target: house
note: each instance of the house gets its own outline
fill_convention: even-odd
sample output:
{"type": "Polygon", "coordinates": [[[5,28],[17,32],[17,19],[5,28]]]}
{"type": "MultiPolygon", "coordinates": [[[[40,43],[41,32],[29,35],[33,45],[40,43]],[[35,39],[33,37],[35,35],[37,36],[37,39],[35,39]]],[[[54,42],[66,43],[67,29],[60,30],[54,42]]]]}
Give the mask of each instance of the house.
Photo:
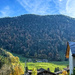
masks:
{"type": "Polygon", "coordinates": [[[41,68],[39,69],[36,70],[38,71],[44,71],[46,69],[41,68]]]}
{"type": "Polygon", "coordinates": [[[28,62],[32,62],[32,59],[28,59],[28,62]]]}
{"type": "Polygon", "coordinates": [[[38,75],[56,75],[56,74],[46,70],[42,71],[41,71],[36,74],[38,75]]]}
{"type": "Polygon", "coordinates": [[[37,60],[37,62],[48,62],[48,60],[46,59],[42,59],[44,60],[37,60]]]}
{"type": "MultiPolygon", "coordinates": [[[[41,68],[37,70],[37,75],[57,75],[54,73],[49,71],[42,68],[41,68]]],[[[30,70],[28,71],[29,75],[33,74],[32,73],[32,71],[30,70]]]]}
{"type": "Polygon", "coordinates": [[[69,58],[69,65],[70,75],[73,74],[73,69],[75,66],[75,42],[67,42],[67,47],[66,54],[66,58],[69,58]]]}
{"type": "Polygon", "coordinates": [[[69,72],[69,68],[64,68],[64,70],[58,71],[54,73],[57,75],[59,75],[63,73],[63,71],[67,71],[68,74],[69,72]]]}
{"type": "Polygon", "coordinates": [[[42,62],[48,62],[48,60],[47,59],[43,59],[42,62]]]}
{"type": "Polygon", "coordinates": [[[41,60],[37,60],[37,62],[43,62],[41,60]]]}

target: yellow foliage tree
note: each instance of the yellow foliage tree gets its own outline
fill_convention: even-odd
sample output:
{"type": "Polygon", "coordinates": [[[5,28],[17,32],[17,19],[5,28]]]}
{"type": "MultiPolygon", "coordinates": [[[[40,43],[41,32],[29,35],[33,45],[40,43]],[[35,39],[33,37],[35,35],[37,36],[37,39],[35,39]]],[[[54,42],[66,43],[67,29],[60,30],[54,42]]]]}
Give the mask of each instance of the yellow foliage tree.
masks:
{"type": "Polygon", "coordinates": [[[19,65],[13,65],[15,66],[11,68],[11,72],[10,75],[20,75],[24,74],[24,72],[21,66],[19,65]]]}
{"type": "Polygon", "coordinates": [[[62,75],[67,75],[68,74],[67,71],[64,70],[62,73],[62,75]]]}
{"type": "Polygon", "coordinates": [[[14,70],[14,74],[12,75],[20,75],[19,72],[18,66],[15,66],[14,70]]]}
{"type": "Polygon", "coordinates": [[[21,66],[19,66],[19,70],[20,74],[24,74],[24,72],[21,66]]]}
{"type": "Polygon", "coordinates": [[[32,75],[37,75],[37,69],[35,68],[33,68],[32,73],[32,75]]]}
{"type": "Polygon", "coordinates": [[[19,58],[17,57],[11,56],[13,57],[9,57],[10,62],[13,63],[19,63],[19,58]]]}
{"type": "Polygon", "coordinates": [[[16,55],[15,60],[18,64],[19,60],[19,59],[16,55]]]}

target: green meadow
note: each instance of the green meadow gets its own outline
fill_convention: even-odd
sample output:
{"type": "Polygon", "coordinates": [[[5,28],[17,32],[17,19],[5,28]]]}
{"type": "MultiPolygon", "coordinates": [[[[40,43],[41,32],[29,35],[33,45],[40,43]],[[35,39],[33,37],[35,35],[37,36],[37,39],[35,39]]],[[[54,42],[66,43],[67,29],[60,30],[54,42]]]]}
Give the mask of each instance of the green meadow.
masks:
{"type": "MultiPolygon", "coordinates": [[[[39,62],[40,63],[36,62],[36,63],[31,62],[27,62],[28,69],[31,70],[35,67],[35,68],[40,69],[38,68],[43,68],[47,70],[48,67],[52,73],[53,71],[54,73],[55,68],[59,67],[60,70],[62,70],[62,69],[67,67],[68,63],[69,62],[62,61],[64,62],[58,62],[54,61],[56,62],[47,62],[49,63],[39,62]],[[63,65],[63,63],[64,63],[64,64],[63,65]]],[[[25,66],[25,63],[22,62],[22,65],[25,66]]]]}
{"type": "MultiPolygon", "coordinates": [[[[53,61],[49,62],[45,62],[47,63],[43,62],[34,62],[36,63],[32,62],[27,62],[28,69],[31,70],[35,67],[35,68],[40,69],[38,68],[43,68],[47,70],[48,67],[52,73],[53,71],[54,73],[55,68],[59,67],[60,70],[62,70],[62,69],[67,67],[68,63],[68,61],[53,61]]],[[[13,54],[14,56],[18,56],[20,60],[23,67],[24,69],[25,65],[25,60],[29,58],[26,58],[22,56],[17,54],[13,54]]]]}

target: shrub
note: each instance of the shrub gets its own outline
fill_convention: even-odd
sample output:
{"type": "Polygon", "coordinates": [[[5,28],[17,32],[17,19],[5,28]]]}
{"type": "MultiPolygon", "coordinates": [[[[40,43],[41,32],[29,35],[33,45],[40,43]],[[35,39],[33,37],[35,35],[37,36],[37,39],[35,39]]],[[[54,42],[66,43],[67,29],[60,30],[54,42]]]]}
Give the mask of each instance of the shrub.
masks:
{"type": "Polygon", "coordinates": [[[59,71],[59,67],[55,68],[54,72],[55,72],[59,71]]]}

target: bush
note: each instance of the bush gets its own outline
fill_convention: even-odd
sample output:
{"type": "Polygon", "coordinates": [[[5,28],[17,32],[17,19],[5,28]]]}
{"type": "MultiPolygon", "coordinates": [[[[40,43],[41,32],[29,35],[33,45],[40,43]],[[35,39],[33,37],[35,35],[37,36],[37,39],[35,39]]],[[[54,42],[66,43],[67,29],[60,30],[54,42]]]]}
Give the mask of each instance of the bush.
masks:
{"type": "Polygon", "coordinates": [[[59,71],[59,67],[55,68],[54,72],[55,72],[59,71]]]}

